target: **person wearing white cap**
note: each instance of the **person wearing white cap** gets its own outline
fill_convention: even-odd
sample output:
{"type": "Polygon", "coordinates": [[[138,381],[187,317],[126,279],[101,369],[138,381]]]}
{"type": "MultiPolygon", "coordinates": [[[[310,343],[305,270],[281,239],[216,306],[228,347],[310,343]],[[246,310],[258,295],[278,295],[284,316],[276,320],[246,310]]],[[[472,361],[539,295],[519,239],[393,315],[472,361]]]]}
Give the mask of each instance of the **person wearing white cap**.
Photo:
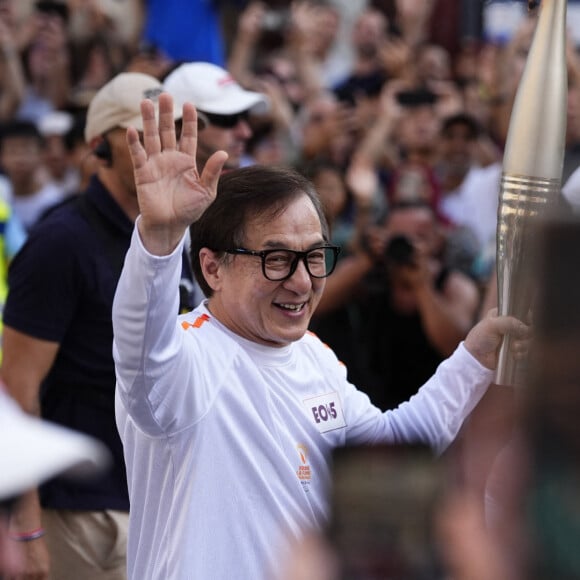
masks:
{"type": "Polygon", "coordinates": [[[44,530],[39,528],[24,534],[10,530],[10,514],[20,495],[44,481],[59,474],[72,478],[86,478],[93,477],[106,470],[110,462],[110,454],[104,445],[95,439],[82,434],[30,416],[22,412],[20,408],[5,392],[0,383],[0,467],[2,474],[0,481],[0,577],[14,577],[22,571],[23,560],[21,550],[22,545],[44,535],[44,530]]]}
{"type": "Polygon", "coordinates": [[[77,483],[55,479],[41,485],[38,496],[28,494],[18,508],[15,533],[25,534],[44,526],[47,534],[25,543],[26,571],[31,577],[46,578],[50,567],[50,580],[123,580],[126,574],[126,536],[129,502],[122,448],[115,424],[114,411],[115,372],[111,349],[113,340],[111,317],[112,300],[135,220],[139,212],[134,177],[125,135],[128,126],[143,131],[139,107],[141,100],[147,98],[155,102],[162,91],[162,84],[153,77],[139,73],[121,73],[102,87],[92,100],[87,112],[85,139],[98,159],[98,168],[85,191],[52,211],[40,221],[11,265],[8,296],[4,311],[3,362],[0,375],[10,393],[26,411],[96,437],[106,444],[113,456],[113,468],[97,481],[77,483]]]}
{"type": "Polygon", "coordinates": [[[195,105],[199,117],[206,122],[206,126],[198,135],[197,161],[200,171],[210,156],[218,150],[226,151],[229,155],[223,169],[228,170],[241,166],[248,141],[252,135],[252,130],[248,121],[250,114],[266,112],[269,103],[263,94],[242,88],[228,71],[214,64],[203,62],[191,62],[180,65],[164,79],[164,88],[174,99],[177,110],[181,110],[184,103],[189,102],[195,105]]]}
{"type": "Polygon", "coordinates": [[[43,159],[51,181],[65,196],[78,193],[80,184],[80,169],[73,164],[71,152],[68,143],[67,135],[74,125],[74,115],[65,111],[58,110],[49,112],[42,116],[37,124],[38,129],[43,138],[44,143],[43,152],[43,159]]]}

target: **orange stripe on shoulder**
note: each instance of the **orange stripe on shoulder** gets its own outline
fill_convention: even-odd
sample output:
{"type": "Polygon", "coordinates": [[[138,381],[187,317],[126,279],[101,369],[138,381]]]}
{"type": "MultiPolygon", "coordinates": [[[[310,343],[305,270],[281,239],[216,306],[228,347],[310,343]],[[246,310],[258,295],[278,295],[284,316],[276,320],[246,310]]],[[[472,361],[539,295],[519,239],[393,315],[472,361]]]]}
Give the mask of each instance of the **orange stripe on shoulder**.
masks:
{"type": "Polygon", "coordinates": [[[207,314],[203,314],[200,316],[192,323],[186,321],[182,322],[182,327],[185,331],[186,330],[190,328],[198,328],[202,326],[206,321],[210,320],[210,318],[207,314]]]}

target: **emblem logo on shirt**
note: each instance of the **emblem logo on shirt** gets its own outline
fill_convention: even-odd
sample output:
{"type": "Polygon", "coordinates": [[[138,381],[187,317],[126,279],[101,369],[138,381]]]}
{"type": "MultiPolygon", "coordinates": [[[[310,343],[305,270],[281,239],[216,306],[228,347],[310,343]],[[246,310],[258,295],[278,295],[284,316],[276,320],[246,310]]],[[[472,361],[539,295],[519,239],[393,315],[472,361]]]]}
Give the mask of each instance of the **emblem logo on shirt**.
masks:
{"type": "Polygon", "coordinates": [[[303,401],[307,413],[321,434],[338,429],[346,426],[341,403],[340,398],[337,392],[333,392],[309,398],[303,401]]]}
{"type": "Polygon", "coordinates": [[[302,444],[298,444],[296,447],[300,460],[300,464],[296,472],[299,480],[302,485],[305,492],[309,492],[309,489],[312,477],[311,467],[308,463],[308,450],[306,445],[302,444]]]}

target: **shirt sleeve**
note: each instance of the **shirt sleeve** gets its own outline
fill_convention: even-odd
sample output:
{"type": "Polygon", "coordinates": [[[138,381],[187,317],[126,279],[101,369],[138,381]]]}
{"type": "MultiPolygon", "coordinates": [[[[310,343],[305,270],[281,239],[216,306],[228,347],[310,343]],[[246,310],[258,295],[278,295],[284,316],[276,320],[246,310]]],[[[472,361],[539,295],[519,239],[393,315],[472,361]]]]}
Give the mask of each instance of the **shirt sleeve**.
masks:
{"type": "Polygon", "coordinates": [[[183,244],[179,245],[169,256],[154,256],[145,250],[135,226],[114,299],[112,316],[114,337],[113,349],[117,378],[117,393],[130,415],[151,435],[162,435],[167,426],[163,421],[163,409],[180,407],[177,401],[168,399],[169,396],[178,397],[182,391],[178,387],[184,376],[188,376],[187,369],[183,369],[184,360],[181,347],[184,333],[178,331],[179,283],[181,272],[183,244]]]}
{"type": "Polygon", "coordinates": [[[371,404],[367,396],[353,388],[345,395],[347,402],[346,406],[348,426],[347,443],[357,444],[387,442],[398,443],[424,443],[430,445],[437,453],[442,453],[457,435],[462,424],[483,396],[492,380],[494,372],[482,366],[461,343],[451,357],[441,363],[434,374],[409,401],[402,403],[397,409],[383,413],[371,404]]]}

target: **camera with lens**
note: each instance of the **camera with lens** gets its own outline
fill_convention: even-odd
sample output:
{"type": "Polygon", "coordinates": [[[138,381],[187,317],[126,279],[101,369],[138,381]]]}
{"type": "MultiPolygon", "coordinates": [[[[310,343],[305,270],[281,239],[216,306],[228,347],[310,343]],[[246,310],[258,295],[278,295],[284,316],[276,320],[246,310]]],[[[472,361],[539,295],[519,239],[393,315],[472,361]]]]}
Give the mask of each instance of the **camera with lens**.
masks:
{"type": "Polygon", "coordinates": [[[390,240],[385,249],[384,256],[385,260],[389,263],[400,266],[409,265],[411,266],[415,264],[415,249],[411,241],[405,235],[397,235],[390,240]]]}

